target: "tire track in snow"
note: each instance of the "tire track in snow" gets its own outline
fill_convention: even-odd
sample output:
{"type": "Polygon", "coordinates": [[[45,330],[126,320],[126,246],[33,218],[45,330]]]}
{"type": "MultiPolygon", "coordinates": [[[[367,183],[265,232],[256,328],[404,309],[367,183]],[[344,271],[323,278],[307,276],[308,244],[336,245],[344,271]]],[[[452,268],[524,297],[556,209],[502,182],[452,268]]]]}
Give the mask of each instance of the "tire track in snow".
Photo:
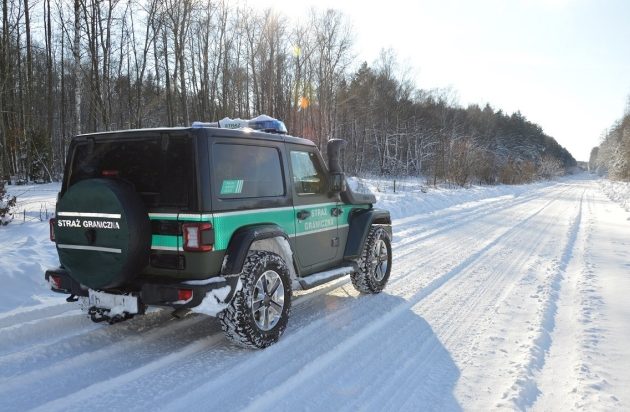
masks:
{"type": "MultiPolygon", "coordinates": [[[[545,215],[538,219],[543,225],[537,228],[533,236],[526,236],[525,232],[531,225],[521,231],[512,233],[502,241],[500,245],[466,270],[465,275],[451,282],[414,308],[415,312],[423,315],[431,324],[442,343],[448,347],[451,353],[456,354],[463,371],[466,367],[466,359],[476,355],[477,347],[475,340],[482,336],[487,328],[493,312],[492,308],[509,296],[511,291],[527,274],[520,274],[519,269],[523,267],[547,245],[543,240],[554,221],[545,215]],[[509,262],[506,267],[503,262],[509,262]]],[[[418,406],[413,399],[406,403],[408,388],[424,388],[429,391],[437,389],[427,387],[425,380],[441,373],[440,366],[432,363],[430,351],[416,353],[415,356],[423,358],[425,362],[413,362],[413,369],[394,370],[387,378],[385,382],[377,384],[367,395],[367,399],[356,400],[357,405],[352,401],[347,405],[349,410],[358,408],[362,403],[368,405],[376,403],[380,399],[389,399],[381,408],[387,410],[417,410],[418,406]],[[428,368],[422,373],[416,373],[421,368],[428,368]]],[[[438,400],[432,400],[430,404],[442,409],[438,400]]]]}
{"type": "Polygon", "coordinates": [[[91,398],[108,392],[113,393],[115,389],[121,386],[167,367],[183,358],[194,356],[198,353],[207,348],[214,345],[223,339],[222,334],[214,334],[194,341],[162,357],[158,358],[130,371],[103,381],[99,381],[76,392],[70,394],[66,396],[38,406],[38,407],[32,410],[44,412],[67,410],[73,405],[80,404],[85,405],[85,401],[91,398]]]}
{"type": "MultiPolygon", "coordinates": [[[[395,244],[395,248],[393,254],[397,265],[401,263],[405,264],[409,258],[412,258],[417,268],[420,268],[434,261],[442,263],[449,259],[462,248],[462,236],[448,237],[444,239],[437,238],[440,242],[438,247],[432,252],[422,255],[422,262],[418,262],[418,258],[410,255],[418,251],[418,241],[423,240],[423,234],[414,237],[410,237],[410,241],[403,245],[395,244]]],[[[523,216],[528,216],[530,211],[528,203],[532,200],[541,200],[545,199],[535,196],[527,202],[516,201],[497,210],[493,210],[483,211],[483,216],[479,216],[480,220],[475,220],[467,223],[466,226],[477,225],[474,229],[474,234],[470,234],[472,239],[483,239],[494,235],[501,227],[495,223],[504,219],[513,219],[516,211],[520,211],[522,205],[523,212],[523,216]],[[492,217],[492,221],[487,221],[481,220],[482,217],[492,217]],[[510,211],[503,217],[501,213],[510,211]]],[[[406,279],[406,271],[403,275],[393,274],[386,289],[387,291],[398,282],[406,279]]],[[[461,221],[457,224],[452,225],[444,230],[440,235],[444,236],[454,230],[461,229],[462,225],[461,221]]],[[[570,188],[563,188],[561,193],[566,192],[570,188]]],[[[555,200],[547,201],[547,206],[555,200]]],[[[435,225],[442,225],[440,222],[435,225]]]]}
{"type": "Polygon", "coordinates": [[[385,326],[403,313],[409,310],[472,264],[487,252],[500,243],[502,239],[510,233],[518,229],[539,214],[554,201],[553,199],[528,217],[515,225],[474,253],[450,271],[433,281],[403,303],[395,307],[342,342],[331,350],[307,364],[301,369],[299,375],[294,375],[253,401],[245,410],[261,410],[271,407],[274,401],[289,395],[293,389],[307,382],[362,341],[385,326]]]}
{"type": "Polygon", "coordinates": [[[65,312],[59,315],[53,315],[46,318],[30,321],[0,329],[0,359],[4,356],[24,350],[25,347],[39,346],[52,344],[65,337],[75,336],[97,328],[99,326],[91,324],[79,309],[65,312]],[[63,330],[61,337],[57,334],[63,330]]]}
{"type": "Polygon", "coordinates": [[[142,335],[132,336],[94,351],[85,352],[77,356],[40,368],[35,365],[35,369],[8,379],[0,379],[0,398],[13,399],[14,405],[19,405],[19,409],[28,409],[60,396],[74,392],[89,384],[91,372],[90,364],[100,364],[99,373],[116,368],[129,370],[136,363],[148,357],[156,355],[160,356],[177,347],[178,339],[194,333],[204,333],[203,328],[189,328],[205,319],[201,315],[193,318],[185,319],[172,325],[160,325],[159,329],[152,330],[142,335]],[[45,385],[48,380],[55,379],[56,386],[45,385]],[[119,356],[127,353],[135,353],[133,358],[119,356]],[[36,392],[29,389],[34,387],[38,388],[36,392]]]}
{"type": "MultiPolygon", "coordinates": [[[[81,389],[66,396],[58,398],[38,406],[37,410],[47,411],[60,410],[71,410],[76,405],[81,405],[77,410],[81,409],[84,401],[108,393],[114,393],[114,389],[127,385],[151,373],[168,368],[184,359],[190,359],[195,357],[200,353],[204,351],[208,352],[213,350],[218,346],[227,343],[221,331],[217,332],[194,341],[175,351],[163,357],[158,358],[129,371],[81,389]]],[[[295,300],[294,308],[305,305],[318,296],[323,295],[341,286],[339,281],[315,289],[315,293],[309,294],[295,300]]],[[[120,402],[125,402],[124,395],[120,402]]],[[[343,282],[348,283],[349,279],[343,282]]]]}
{"type": "Polygon", "coordinates": [[[576,409],[624,410],[621,393],[612,393],[609,381],[611,374],[602,373],[601,365],[609,362],[607,352],[601,345],[607,332],[604,311],[605,303],[602,293],[601,285],[603,273],[592,261],[593,251],[592,245],[596,245],[598,251],[607,247],[593,238],[601,212],[600,208],[608,202],[600,194],[595,182],[590,183],[585,203],[586,215],[584,227],[580,229],[576,247],[581,252],[569,262],[558,303],[556,326],[551,334],[552,344],[547,354],[545,364],[536,374],[537,387],[542,391],[532,406],[532,410],[547,410],[567,406],[576,409]],[[566,371],[560,378],[554,374],[557,370],[566,371]]]}
{"type": "Polygon", "coordinates": [[[582,256],[580,278],[577,283],[575,292],[579,298],[576,330],[577,361],[574,367],[575,380],[577,388],[573,388],[575,394],[580,393],[575,405],[579,408],[589,408],[596,405],[609,410],[623,410],[623,390],[615,394],[609,381],[611,373],[603,370],[602,364],[611,361],[598,362],[594,359],[608,358],[607,349],[601,347],[607,338],[610,331],[607,327],[605,308],[607,303],[603,294],[602,285],[605,281],[600,275],[601,270],[592,260],[594,250],[589,246],[595,244],[601,247],[597,239],[592,239],[594,214],[591,210],[594,205],[601,208],[601,203],[595,200],[595,193],[591,192],[591,201],[588,205],[590,214],[588,236],[584,243],[584,252],[582,256]]]}
{"type": "MultiPolygon", "coordinates": [[[[403,252],[403,248],[408,245],[413,245],[419,241],[443,234],[457,228],[461,227],[463,221],[468,221],[498,214],[504,211],[512,209],[517,206],[527,204],[533,200],[541,198],[541,194],[537,192],[516,198],[512,198],[495,203],[487,204],[483,204],[475,207],[468,213],[462,212],[460,216],[455,212],[450,213],[443,217],[440,217],[440,224],[438,225],[435,220],[430,217],[421,220],[439,228],[431,230],[417,224],[420,222],[405,223],[402,229],[398,225],[394,237],[402,238],[401,240],[394,242],[399,258],[408,254],[403,252]],[[442,223],[442,219],[447,221],[442,223]],[[408,226],[412,227],[405,229],[408,226]]],[[[571,187],[565,187],[561,193],[568,191],[571,187]]]]}
{"type": "Polygon", "coordinates": [[[457,204],[448,207],[401,218],[395,220],[395,223],[399,229],[396,233],[407,235],[403,228],[410,227],[412,228],[424,223],[434,223],[439,219],[452,219],[463,220],[459,217],[463,217],[465,221],[469,215],[481,210],[484,211],[493,207],[513,206],[543,197],[549,192],[556,193],[560,187],[564,191],[569,190],[571,186],[564,183],[556,183],[542,187],[534,188],[529,191],[511,194],[503,194],[483,199],[472,200],[457,204]]]}
{"type": "MultiPolygon", "coordinates": [[[[447,238],[445,242],[440,239],[439,244],[436,245],[434,251],[422,255],[422,260],[420,261],[409,253],[404,254],[401,260],[396,253],[394,255],[398,264],[402,263],[402,266],[408,269],[395,274],[386,289],[389,292],[400,282],[408,280],[408,276],[415,270],[420,271],[435,262],[440,265],[435,272],[440,273],[451,270],[455,266],[449,262],[454,258],[456,262],[466,258],[466,255],[457,255],[462,248],[462,237],[466,238],[466,234],[463,236],[456,236],[450,239],[447,238]],[[408,259],[410,266],[407,264],[408,259]]],[[[480,246],[477,245],[477,239],[485,239],[496,236],[496,233],[506,233],[506,229],[500,225],[496,225],[496,221],[501,221],[513,219],[517,210],[513,210],[505,216],[498,215],[493,215],[493,222],[481,221],[470,222],[467,226],[475,225],[469,239],[463,239],[468,240],[472,239],[475,244],[472,248],[467,249],[464,246],[464,253],[469,254],[479,250],[480,246]]],[[[531,206],[527,204],[523,205],[518,204],[517,206],[522,206],[524,216],[520,221],[526,220],[527,221],[533,217],[530,210],[531,206]]],[[[536,214],[547,208],[556,201],[556,199],[546,200],[542,197],[541,201],[543,205],[536,214]]],[[[412,282],[406,289],[412,288],[416,285],[412,282]]],[[[406,292],[404,290],[398,290],[398,294],[406,292]]],[[[507,231],[515,227],[512,225],[507,231]]],[[[417,250],[418,246],[417,244],[414,250],[417,250]]]]}
{"type": "MultiPolygon", "coordinates": [[[[498,308],[506,301],[516,305],[527,305],[525,300],[531,287],[526,279],[535,271],[546,264],[540,257],[550,245],[549,236],[555,222],[547,213],[522,231],[506,239],[492,252],[488,253],[455,282],[449,284],[430,299],[422,303],[417,309],[433,326],[440,339],[453,355],[461,369],[462,377],[459,382],[457,393],[461,396],[460,400],[469,406],[475,398],[479,398],[480,394],[465,390],[471,384],[475,391],[486,388],[478,377],[489,376],[483,371],[491,370],[494,381],[509,372],[512,368],[504,356],[508,353],[504,348],[508,349],[510,354],[508,359],[513,359],[519,353],[519,347],[499,344],[504,338],[498,327],[517,327],[523,330],[521,334],[527,334],[525,319],[520,318],[514,319],[508,324],[497,323],[498,308]],[[495,364],[484,363],[491,359],[495,364]]],[[[476,405],[472,408],[487,409],[487,406],[476,405]]],[[[417,384],[414,379],[407,384],[417,384]]],[[[490,388],[486,395],[491,395],[490,388]]]]}
{"type": "Polygon", "coordinates": [[[66,302],[60,303],[56,302],[54,303],[44,303],[28,307],[20,308],[4,313],[0,313],[0,330],[7,327],[13,327],[20,324],[33,321],[45,319],[52,315],[52,316],[57,315],[76,309],[75,305],[66,302]]]}
{"type": "MultiPolygon", "coordinates": [[[[551,346],[551,335],[555,327],[555,319],[558,309],[557,302],[560,295],[560,291],[567,267],[571,261],[573,252],[579,236],[582,223],[582,213],[585,189],[580,198],[578,211],[569,229],[566,243],[556,270],[550,281],[551,291],[542,307],[542,315],[537,335],[533,341],[533,345],[530,349],[528,362],[522,368],[511,388],[503,394],[503,399],[507,399],[515,406],[520,409],[526,409],[532,406],[540,394],[535,377],[535,373],[541,370],[544,366],[546,354],[551,346]]],[[[496,406],[505,406],[502,402],[496,406]]]]}
{"type": "MultiPolygon", "coordinates": [[[[530,219],[534,217],[540,213],[544,209],[548,207],[555,200],[551,200],[544,205],[538,212],[531,216],[530,216],[518,225],[517,226],[524,225],[530,219]]],[[[487,251],[493,246],[499,243],[503,243],[504,239],[497,239],[495,244],[486,246],[484,249],[477,252],[479,256],[485,255],[487,251]]],[[[316,372],[311,373],[307,379],[310,382],[311,379],[315,379],[314,373],[315,374],[319,375],[318,371],[314,371],[316,372]]],[[[290,390],[293,395],[295,395],[292,391],[298,387],[300,383],[296,383],[290,390]]],[[[310,363],[321,365],[321,359],[318,359],[310,363]]],[[[249,405],[253,408],[257,408],[262,405],[257,404],[249,405]]],[[[514,229],[514,227],[508,230],[513,236],[514,229]]],[[[339,353],[339,348],[333,350],[332,353],[339,353]]],[[[417,302],[413,301],[407,305],[412,306],[417,302]]],[[[280,395],[274,398],[279,400],[283,395],[280,395]]],[[[463,266],[468,266],[465,261],[463,266]]],[[[472,258],[468,258],[474,260],[474,256],[472,258]]],[[[303,375],[301,371],[300,376],[303,375]]],[[[405,387],[409,387],[406,384],[405,387]]],[[[385,323],[388,324],[387,320],[385,323]]],[[[264,404],[261,406],[264,407],[264,404]]],[[[457,269],[454,270],[457,271],[457,269]]]]}
{"type": "Polygon", "coordinates": [[[54,329],[42,328],[38,321],[35,332],[47,337],[41,342],[25,347],[18,351],[0,356],[0,377],[8,377],[27,373],[30,368],[41,369],[88,352],[92,352],[128,339],[141,332],[148,333],[161,327],[171,318],[166,316],[166,312],[156,312],[137,318],[131,321],[110,326],[95,324],[88,320],[87,315],[81,317],[68,317],[60,318],[61,323],[54,329]],[[74,327],[76,322],[85,323],[86,328],[78,330],[74,327]]]}

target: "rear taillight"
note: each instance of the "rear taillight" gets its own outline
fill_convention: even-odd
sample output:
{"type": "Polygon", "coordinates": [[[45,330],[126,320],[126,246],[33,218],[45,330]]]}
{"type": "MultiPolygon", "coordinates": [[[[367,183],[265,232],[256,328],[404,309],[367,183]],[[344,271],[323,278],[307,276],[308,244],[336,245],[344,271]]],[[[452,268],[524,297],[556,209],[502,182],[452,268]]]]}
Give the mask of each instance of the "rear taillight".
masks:
{"type": "Polygon", "coordinates": [[[119,173],[119,171],[117,170],[102,170],[101,174],[102,174],[103,177],[118,177],[119,173]]]}
{"type": "Polygon", "coordinates": [[[193,295],[193,290],[191,289],[178,289],[178,301],[187,302],[191,300],[193,295]]]}
{"type": "Polygon", "coordinates": [[[56,224],[56,220],[55,218],[51,218],[49,221],[49,232],[50,240],[53,242],[55,242],[55,238],[54,227],[56,224]]]}
{"type": "Polygon", "coordinates": [[[195,252],[205,252],[213,250],[214,236],[211,223],[193,223],[191,224],[186,224],[182,225],[183,237],[184,241],[183,246],[184,251],[195,252]]]}
{"type": "Polygon", "coordinates": [[[60,276],[56,275],[50,275],[49,278],[49,282],[52,288],[55,289],[62,289],[62,280],[60,276]]]}

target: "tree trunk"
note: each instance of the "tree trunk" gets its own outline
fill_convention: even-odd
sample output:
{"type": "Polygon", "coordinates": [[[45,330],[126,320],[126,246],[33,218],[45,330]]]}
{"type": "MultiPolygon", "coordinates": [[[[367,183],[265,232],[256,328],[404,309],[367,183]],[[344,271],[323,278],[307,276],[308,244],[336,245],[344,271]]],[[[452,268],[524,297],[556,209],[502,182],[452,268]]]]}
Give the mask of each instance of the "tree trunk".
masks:
{"type": "Polygon", "coordinates": [[[76,135],[81,134],[81,73],[80,50],[80,0],[74,0],[74,40],[73,45],[74,69],[74,78],[75,82],[74,87],[75,108],[74,117],[76,135]]]}

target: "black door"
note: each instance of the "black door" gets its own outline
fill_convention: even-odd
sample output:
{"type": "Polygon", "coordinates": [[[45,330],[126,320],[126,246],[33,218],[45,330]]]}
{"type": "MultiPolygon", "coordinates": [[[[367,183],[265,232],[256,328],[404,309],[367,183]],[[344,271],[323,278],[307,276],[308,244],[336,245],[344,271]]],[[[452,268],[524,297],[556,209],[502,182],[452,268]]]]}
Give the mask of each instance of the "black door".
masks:
{"type": "Polygon", "coordinates": [[[339,246],[337,207],[336,199],[329,197],[328,188],[327,174],[320,156],[315,149],[297,147],[290,150],[290,161],[292,170],[293,192],[296,227],[295,243],[297,256],[301,266],[308,272],[316,271],[331,265],[337,254],[339,246]]]}

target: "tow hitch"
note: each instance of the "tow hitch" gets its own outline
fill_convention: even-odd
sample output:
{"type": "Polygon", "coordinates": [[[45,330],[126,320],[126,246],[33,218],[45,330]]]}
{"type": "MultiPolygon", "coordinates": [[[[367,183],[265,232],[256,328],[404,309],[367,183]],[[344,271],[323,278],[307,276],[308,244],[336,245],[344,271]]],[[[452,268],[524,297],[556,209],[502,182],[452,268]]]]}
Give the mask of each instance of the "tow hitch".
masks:
{"type": "Polygon", "coordinates": [[[88,308],[88,313],[92,321],[96,323],[104,322],[108,322],[109,324],[113,324],[124,321],[130,319],[134,317],[134,315],[127,312],[117,313],[112,315],[110,309],[94,307],[95,306],[88,308]]]}
{"type": "Polygon", "coordinates": [[[88,296],[82,298],[82,308],[86,310],[92,321],[97,323],[104,322],[112,324],[124,321],[132,318],[137,314],[144,314],[146,306],[140,302],[139,298],[131,294],[126,294],[120,295],[97,291],[90,289],[88,296]]]}
{"type": "Polygon", "coordinates": [[[73,294],[70,295],[70,296],[66,298],[66,302],[71,303],[73,302],[77,302],[79,299],[80,298],[73,294]]]}

